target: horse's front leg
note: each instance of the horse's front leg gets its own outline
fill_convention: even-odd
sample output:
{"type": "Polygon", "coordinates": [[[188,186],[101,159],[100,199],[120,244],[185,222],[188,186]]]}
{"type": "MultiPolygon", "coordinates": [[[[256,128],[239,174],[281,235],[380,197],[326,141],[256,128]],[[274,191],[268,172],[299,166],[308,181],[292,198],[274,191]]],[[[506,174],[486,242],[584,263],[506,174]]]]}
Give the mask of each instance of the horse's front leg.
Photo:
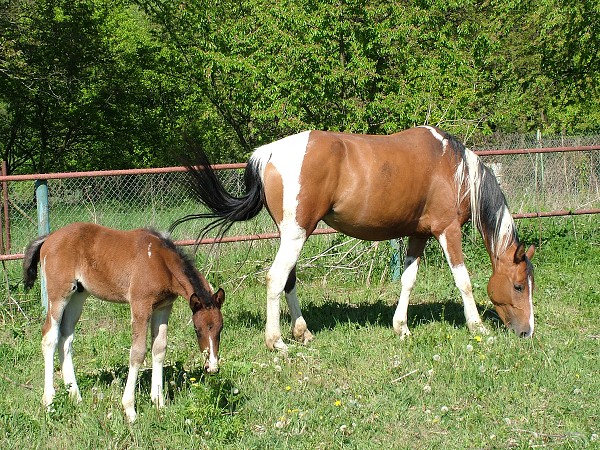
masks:
{"type": "Polygon", "coordinates": [[[473,295],[472,287],[467,269],[464,263],[464,258],[462,250],[462,235],[460,225],[452,225],[445,230],[437,238],[444,252],[452,273],[455,283],[461,294],[463,302],[463,306],[466,323],[471,332],[476,333],[487,334],[488,332],[481,320],[473,295]]]}
{"type": "Polygon", "coordinates": [[[172,303],[167,306],[154,312],[151,318],[152,346],[152,366],[151,389],[151,400],[159,409],[164,406],[163,381],[163,368],[167,345],[167,337],[168,321],[172,308],[172,303]]]}
{"type": "Polygon", "coordinates": [[[135,395],[138,373],[144,361],[146,350],[146,340],[149,317],[149,313],[144,311],[137,311],[137,309],[132,303],[131,307],[132,323],[132,345],[130,351],[130,359],[128,376],[122,399],[122,403],[126,416],[132,424],[136,420],[135,399],[135,395]]]}
{"type": "Polygon", "coordinates": [[[404,270],[401,279],[401,292],[397,307],[393,317],[393,327],[395,332],[403,339],[411,334],[408,326],[407,313],[409,302],[411,292],[416,282],[417,274],[420,262],[427,240],[421,238],[409,237],[404,264],[404,270]]]}

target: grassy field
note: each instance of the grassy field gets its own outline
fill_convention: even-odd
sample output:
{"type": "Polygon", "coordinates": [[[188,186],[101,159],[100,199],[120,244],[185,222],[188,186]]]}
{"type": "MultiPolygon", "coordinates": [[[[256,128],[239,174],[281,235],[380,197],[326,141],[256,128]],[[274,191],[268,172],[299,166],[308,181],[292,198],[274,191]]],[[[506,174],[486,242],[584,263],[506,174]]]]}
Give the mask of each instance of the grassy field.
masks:
{"type": "Polygon", "coordinates": [[[316,339],[307,346],[292,344],[287,315],[282,314],[282,327],[291,349],[286,356],[268,351],[264,345],[265,299],[264,275],[276,249],[274,242],[231,244],[199,250],[198,263],[213,284],[227,290],[221,348],[221,371],[215,376],[204,376],[186,303],[178,300],[171,317],[165,378],[168,389],[167,407],[155,411],[149,400],[150,369],[145,370],[140,378],[137,401],[138,421],[130,427],[121,410],[120,399],[126,378],[130,337],[128,308],[90,299],[81,318],[74,345],[75,365],[84,401],[71,405],[64,388],[60,388],[51,413],[41,406],[43,367],[40,348],[42,314],[39,304],[39,286],[26,295],[18,284],[19,262],[6,263],[5,278],[12,289],[2,291],[0,342],[0,449],[53,448],[160,449],[164,448],[351,449],[380,448],[409,449],[600,448],[600,289],[597,284],[600,264],[600,216],[584,217],[518,221],[522,240],[536,244],[536,332],[533,339],[520,340],[499,326],[485,292],[491,266],[480,239],[468,231],[464,250],[480,309],[490,335],[472,335],[466,330],[459,294],[436,243],[429,245],[408,312],[412,337],[401,342],[392,331],[391,320],[400,288],[399,282],[390,282],[390,245],[353,241],[339,235],[312,238],[304,250],[299,272],[299,293],[304,315],[316,339]]]}

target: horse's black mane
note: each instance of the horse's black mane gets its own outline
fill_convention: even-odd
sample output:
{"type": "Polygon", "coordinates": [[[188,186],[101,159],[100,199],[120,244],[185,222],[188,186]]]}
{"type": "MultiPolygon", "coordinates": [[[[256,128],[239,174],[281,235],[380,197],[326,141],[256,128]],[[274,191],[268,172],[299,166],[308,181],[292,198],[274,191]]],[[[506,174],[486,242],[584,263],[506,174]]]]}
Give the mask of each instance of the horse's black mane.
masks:
{"type": "MultiPolygon", "coordinates": [[[[480,228],[483,235],[489,237],[491,244],[490,248],[496,248],[499,243],[503,240],[501,235],[502,231],[503,209],[509,207],[505,196],[494,174],[491,169],[484,165],[480,158],[477,156],[477,168],[469,167],[465,163],[465,170],[477,170],[480,180],[476,197],[478,201],[476,205],[471,204],[471,208],[477,208],[475,212],[472,216],[477,218],[475,225],[480,228]]],[[[447,139],[457,161],[466,161],[466,154],[467,150],[464,144],[455,137],[447,132],[443,132],[444,139],[447,139]]],[[[505,243],[509,245],[514,242],[518,245],[519,241],[518,235],[514,225],[509,231],[510,235],[505,243]]]]}

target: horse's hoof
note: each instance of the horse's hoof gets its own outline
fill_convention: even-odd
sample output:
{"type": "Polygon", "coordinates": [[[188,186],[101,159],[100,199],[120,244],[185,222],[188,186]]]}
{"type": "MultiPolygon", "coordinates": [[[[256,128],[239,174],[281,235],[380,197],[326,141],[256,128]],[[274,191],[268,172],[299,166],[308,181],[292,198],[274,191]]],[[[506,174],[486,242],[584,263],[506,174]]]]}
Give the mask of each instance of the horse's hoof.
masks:
{"type": "Polygon", "coordinates": [[[283,342],[283,341],[280,336],[279,338],[273,341],[268,340],[267,338],[266,343],[268,349],[274,351],[278,351],[285,354],[287,353],[288,349],[287,345],[283,342]]]}
{"type": "Polygon", "coordinates": [[[471,333],[474,334],[489,335],[489,332],[487,328],[480,322],[476,322],[468,324],[468,327],[471,333]]]}
{"type": "Polygon", "coordinates": [[[314,335],[306,328],[305,328],[301,331],[294,331],[293,329],[293,333],[295,340],[302,344],[306,345],[307,344],[314,339],[314,335]]]}

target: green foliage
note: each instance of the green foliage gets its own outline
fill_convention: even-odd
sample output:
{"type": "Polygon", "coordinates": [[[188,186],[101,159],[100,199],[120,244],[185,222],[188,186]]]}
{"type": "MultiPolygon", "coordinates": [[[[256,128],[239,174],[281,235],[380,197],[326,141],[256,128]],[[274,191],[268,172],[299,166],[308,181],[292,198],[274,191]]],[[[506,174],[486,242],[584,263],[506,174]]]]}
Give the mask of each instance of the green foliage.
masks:
{"type": "Polygon", "coordinates": [[[160,0],[80,0],[73,2],[41,0],[6,0],[0,4],[0,24],[4,32],[0,45],[0,150],[11,172],[138,167],[173,164],[172,151],[181,147],[182,134],[198,141],[215,161],[242,161],[254,147],[304,129],[324,129],[368,133],[391,133],[418,124],[438,124],[468,141],[475,135],[496,132],[524,132],[541,129],[551,132],[580,133],[598,130],[600,123],[599,37],[595,31],[598,3],[573,0],[478,2],[471,0],[390,2],[365,0],[270,2],[264,0],[175,2],[160,0]]]}

